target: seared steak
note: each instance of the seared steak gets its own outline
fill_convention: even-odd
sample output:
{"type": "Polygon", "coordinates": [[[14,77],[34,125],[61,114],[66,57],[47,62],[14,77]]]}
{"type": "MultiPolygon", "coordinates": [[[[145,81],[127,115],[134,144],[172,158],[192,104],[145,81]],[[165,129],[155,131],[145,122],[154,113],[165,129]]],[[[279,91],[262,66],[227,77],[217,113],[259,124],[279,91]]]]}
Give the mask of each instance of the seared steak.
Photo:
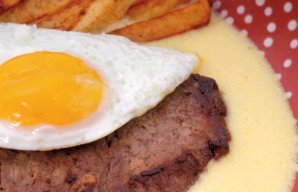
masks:
{"type": "Polygon", "coordinates": [[[173,93],[168,96],[157,106],[142,116],[134,119],[107,137],[92,143],[72,148],[45,152],[29,152],[0,149],[1,175],[1,190],[6,192],[15,191],[90,191],[99,192],[121,191],[125,192],[132,191],[162,191],[177,192],[186,191],[204,169],[211,158],[217,159],[228,152],[228,142],[230,138],[225,122],[226,109],[214,80],[197,75],[193,75],[176,89],[173,93]]]}

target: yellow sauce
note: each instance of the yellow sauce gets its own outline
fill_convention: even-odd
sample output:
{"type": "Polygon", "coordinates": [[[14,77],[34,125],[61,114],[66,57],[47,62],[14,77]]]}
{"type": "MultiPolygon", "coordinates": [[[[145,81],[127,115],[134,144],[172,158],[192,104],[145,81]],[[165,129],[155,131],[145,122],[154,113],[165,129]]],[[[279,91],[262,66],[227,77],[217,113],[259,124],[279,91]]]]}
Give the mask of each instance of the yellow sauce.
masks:
{"type": "Polygon", "coordinates": [[[183,51],[196,53],[201,59],[202,63],[196,72],[214,78],[218,84],[228,108],[227,125],[231,133],[232,139],[230,143],[230,151],[228,155],[218,161],[213,161],[208,165],[207,170],[200,175],[199,181],[189,190],[192,192],[290,192],[293,185],[294,174],[296,169],[296,158],[297,138],[295,120],[289,107],[285,94],[272,69],[262,55],[252,43],[238,32],[214,15],[209,26],[167,39],[152,43],[153,45],[171,48],[183,51]]]}

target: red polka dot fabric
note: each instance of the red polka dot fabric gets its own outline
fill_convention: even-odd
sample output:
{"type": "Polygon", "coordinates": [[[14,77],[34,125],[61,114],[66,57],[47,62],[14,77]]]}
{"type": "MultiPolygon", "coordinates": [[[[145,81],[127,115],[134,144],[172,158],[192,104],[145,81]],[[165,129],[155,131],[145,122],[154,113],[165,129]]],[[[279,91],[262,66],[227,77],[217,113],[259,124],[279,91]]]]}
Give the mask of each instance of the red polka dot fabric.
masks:
{"type": "MultiPolygon", "coordinates": [[[[248,36],[258,47],[264,54],[272,66],[283,85],[296,119],[298,119],[298,0],[217,0],[213,0],[212,7],[219,15],[229,23],[237,27],[243,35],[248,36]]],[[[296,184],[292,192],[298,192],[298,173],[297,175],[296,184]]]]}

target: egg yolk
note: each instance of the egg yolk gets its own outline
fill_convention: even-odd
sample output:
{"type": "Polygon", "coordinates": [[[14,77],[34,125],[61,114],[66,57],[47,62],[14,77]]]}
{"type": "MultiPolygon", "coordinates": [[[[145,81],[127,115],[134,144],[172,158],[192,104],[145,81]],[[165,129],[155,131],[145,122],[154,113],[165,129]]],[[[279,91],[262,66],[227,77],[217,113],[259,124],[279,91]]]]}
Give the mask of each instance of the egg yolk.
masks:
{"type": "Polygon", "coordinates": [[[36,52],[16,57],[0,65],[0,118],[9,121],[15,125],[28,126],[32,126],[41,124],[64,125],[76,122],[82,119],[98,109],[99,104],[101,103],[104,91],[104,83],[100,75],[89,67],[81,60],[67,54],[54,52],[36,52]]]}

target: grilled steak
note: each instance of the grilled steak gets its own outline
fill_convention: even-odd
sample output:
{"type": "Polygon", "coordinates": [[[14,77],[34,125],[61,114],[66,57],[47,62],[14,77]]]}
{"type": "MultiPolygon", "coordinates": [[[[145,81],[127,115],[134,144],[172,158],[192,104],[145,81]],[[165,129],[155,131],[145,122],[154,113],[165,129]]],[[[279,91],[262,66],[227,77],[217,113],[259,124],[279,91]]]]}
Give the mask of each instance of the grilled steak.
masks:
{"type": "Polygon", "coordinates": [[[228,152],[228,143],[230,137],[225,124],[226,109],[214,80],[197,75],[193,75],[176,89],[173,93],[168,96],[157,106],[142,116],[134,119],[107,137],[92,143],[72,148],[45,152],[28,152],[0,149],[1,175],[1,190],[6,192],[15,191],[82,191],[98,192],[121,191],[125,192],[132,191],[161,191],[165,192],[186,191],[204,169],[211,158],[217,159],[228,152]]]}

